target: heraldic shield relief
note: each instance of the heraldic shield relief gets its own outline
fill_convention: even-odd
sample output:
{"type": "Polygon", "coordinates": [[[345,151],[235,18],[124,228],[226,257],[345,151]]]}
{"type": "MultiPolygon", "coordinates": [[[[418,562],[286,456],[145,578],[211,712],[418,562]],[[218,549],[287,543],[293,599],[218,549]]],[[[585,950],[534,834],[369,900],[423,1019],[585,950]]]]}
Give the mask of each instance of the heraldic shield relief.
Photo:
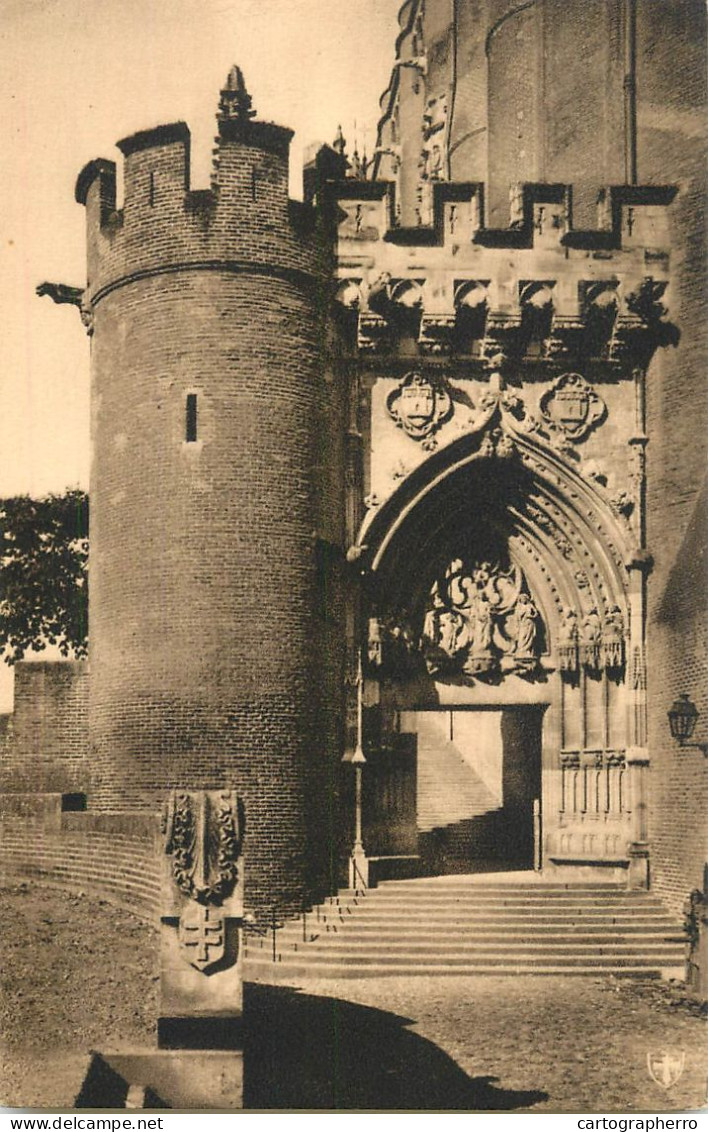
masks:
{"type": "Polygon", "coordinates": [[[606,404],[580,373],[567,373],[560,376],[554,383],[551,389],[542,396],[540,403],[541,411],[545,420],[565,434],[572,441],[582,441],[606,415],[606,404]]]}
{"type": "Polygon", "coordinates": [[[166,855],[171,858],[171,880],[174,902],[179,908],[179,941],[190,964],[206,974],[224,961],[226,946],[225,918],[233,912],[229,907],[239,880],[239,858],[241,851],[241,805],[233,791],[174,791],[166,803],[163,816],[166,855]]]}
{"type": "Polygon", "coordinates": [[[452,400],[445,381],[437,375],[428,376],[417,372],[408,373],[387,399],[388,412],[397,425],[405,431],[412,439],[420,441],[425,449],[431,450],[438,446],[434,434],[451,416],[453,409],[452,400]]]}

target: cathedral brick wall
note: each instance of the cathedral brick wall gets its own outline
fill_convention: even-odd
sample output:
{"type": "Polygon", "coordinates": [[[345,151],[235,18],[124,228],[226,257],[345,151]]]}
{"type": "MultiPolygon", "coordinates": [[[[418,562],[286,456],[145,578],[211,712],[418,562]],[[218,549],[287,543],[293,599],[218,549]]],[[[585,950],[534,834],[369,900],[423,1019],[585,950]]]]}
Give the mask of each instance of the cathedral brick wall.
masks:
{"type": "Polygon", "coordinates": [[[705,829],[708,804],[705,758],[697,748],[680,748],[670,735],[666,713],[679,693],[688,693],[701,712],[694,739],[705,740],[708,733],[708,646],[706,640],[706,558],[705,437],[708,432],[708,401],[705,387],[707,332],[704,301],[706,290],[705,199],[706,187],[700,126],[706,101],[705,16],[703,4],[691,2],[640,6],[638,24],[638,172],[644,182],[672,181],[680,190],[670,210],[672,287],[666,297],[669,314],[681,333],[677,346],[659,351],[647,374],[647,542],[655,563],[648,582],[648,685],[651,803],[649,812],[653,886],[676,911],[692,887],[702,887],[706,848],[705,829]],[[680,45],[681,76],[676,82],[677,45],[680,45]]]}
{"type": "Polygon", "coordinates": [[[15,697],[13,714],[2,717],[0,735],[0,791],[37,793],[46,792],[61,793],[82,792],[86,790],[88,742],[86,728],[88,693],[88,670],[84,662],[19,662],[15,668],[15,697]]]}

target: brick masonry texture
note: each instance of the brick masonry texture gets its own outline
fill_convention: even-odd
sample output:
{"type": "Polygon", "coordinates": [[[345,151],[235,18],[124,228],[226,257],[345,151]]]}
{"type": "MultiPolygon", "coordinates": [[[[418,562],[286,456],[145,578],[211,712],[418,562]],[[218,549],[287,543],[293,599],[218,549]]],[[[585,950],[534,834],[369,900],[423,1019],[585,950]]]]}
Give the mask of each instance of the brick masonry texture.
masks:
{"type": "Polygon", "coordinates": [[[706,397],[705,238],[705,176],[702,146],[698,138],[706,100],[704,5],[694,2],[657,7],[650,4],[641,5],[638,26],[638,70],[639,176],[646,181],[670,180],[680,188],[672,210],[672,287],[669,310],[682,335],[676,349],[660,351],[649,371],[647,383],[647,534],[655,565],[648,583],[648,684],[651,805],[652,885],[672,909],[678,911],[691,888],[703,886],[708,788],[705,757],[695,748],[680,749],[670,737],[666,712],[678,694],[687,691],[702,713],[694,738],[705,740],[708,717],[708,644],[706,638],[706,549],[705,438],[708,432],[708,401],[706,397]],[[681,82],[676,81],[677,43],[680,47],[681,82]]]}
{"type": "Polygon", "coordinates": [[[86,727],[88,695],[88,671],[85,662],[20,662],[15,669],[15,707],[12,715],[2,717],[0,735],[0,790],[16,792],[75,792],[84,790],[87,776],[88,741],[86,727]]]}
{"type": "Polygon", "coordinates": [[[90,806],[102,810],[156,809],[171,787],[234,787],[243,796],[246,810],[247,899],[253,906],[298,909],[306,889],[320,891],[330,882],[323,842],[330,838],[330,765],[339,761],[336,697],[320,697],[321,688],[335,684],[342,651],[328,645],[317,572],[318,541],[324,538],[341,552],[341,489],[328,433],[337,420],[337,391],[326,388],[320,354],[323,283],[316,240],[292,228],[285,157],[237,142],[221,143],[217,187],[200,214],[185,196],[185,149],[181,142],[146,148],[126,157],[123,217],[101,223],[95,207],[101,180],[88,189],[89,273],[95,308],[92,359],[93,434],[91,569],[92,599],[90,733],[91,759],[90,806]],[[197,397],[197,440],[186,441],[186,397],[197,397]]]}
{"type": "Polygon", "coordinates": [[[159,914],[160,880],[159,860],[151,840],[127,835],[69,832],[50,832],[24,822],[6,821],[0,827],[0,841],[2,845],[2,861],[0,865],[0,883],[7,884],[20,879],[34,878],[75,891],[86,893],[126,908],[149,919],[156,919],[159,914]]]}

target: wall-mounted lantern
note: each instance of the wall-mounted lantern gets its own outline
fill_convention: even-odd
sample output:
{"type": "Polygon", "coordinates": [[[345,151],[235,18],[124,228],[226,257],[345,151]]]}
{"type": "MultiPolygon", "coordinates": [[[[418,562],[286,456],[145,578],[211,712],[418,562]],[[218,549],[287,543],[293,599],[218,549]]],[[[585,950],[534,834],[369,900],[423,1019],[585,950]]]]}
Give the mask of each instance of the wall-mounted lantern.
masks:
{"type": "Polygon", "coordinates": [[[687,694],[680,694],[668,712],[668,716],[671,735],[683,747],[689,746],[701,749],[704,755],[708,754],[708,743],[698,743],[690,742],[699,714],[698,710],[687,694]]]}

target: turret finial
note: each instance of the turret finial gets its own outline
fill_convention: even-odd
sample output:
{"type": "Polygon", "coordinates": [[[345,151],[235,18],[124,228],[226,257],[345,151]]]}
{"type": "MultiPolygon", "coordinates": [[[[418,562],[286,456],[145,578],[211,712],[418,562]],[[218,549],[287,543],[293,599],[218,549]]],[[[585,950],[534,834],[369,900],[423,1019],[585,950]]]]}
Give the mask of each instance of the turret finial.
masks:
{"type": "Polygon", "coordinates": [[[219,105],[219,119],[235,119],[246,121],[254,117],[256,113],[252,108],[252,100],[247,90],[242,70],[238,66],[234,65],[228,74],[225,86],[221,91],[219,105]]]}
{"type": "Polygon", "coordinates": [[[344,158],[346,154],[346,141],[344,137],[341,125],[338,125],[337,132],[333,144],[333,149],[340,157],[344,158]]]}

